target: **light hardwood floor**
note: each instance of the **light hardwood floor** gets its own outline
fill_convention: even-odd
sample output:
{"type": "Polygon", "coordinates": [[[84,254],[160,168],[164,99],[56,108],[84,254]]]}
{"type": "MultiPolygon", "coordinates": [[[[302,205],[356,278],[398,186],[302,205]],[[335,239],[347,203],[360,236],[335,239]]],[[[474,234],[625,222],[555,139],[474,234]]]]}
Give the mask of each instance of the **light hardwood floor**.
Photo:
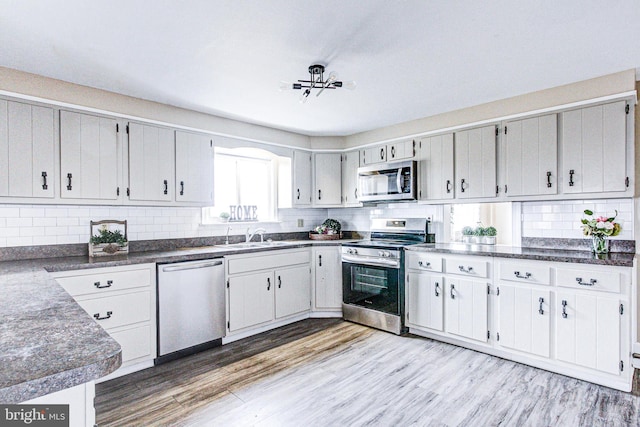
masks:
{"type": "Polygon", "coordinates": [[[400,337],[336,319],[310,319],[234,343],[100,384],[96,386],[96,409],[98,426],[150,426],[155,425],[206,426],[407,426],[640,426],[640,397],[447,344],[412,336],[400,337]]]}

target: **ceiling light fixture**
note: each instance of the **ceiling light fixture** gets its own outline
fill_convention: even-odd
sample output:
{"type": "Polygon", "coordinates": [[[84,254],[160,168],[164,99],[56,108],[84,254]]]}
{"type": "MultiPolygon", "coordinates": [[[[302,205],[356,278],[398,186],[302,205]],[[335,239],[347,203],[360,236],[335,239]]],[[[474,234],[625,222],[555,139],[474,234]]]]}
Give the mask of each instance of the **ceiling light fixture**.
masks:
{"type": "Polygon", "coordinates": [[[308,67],[308,69],[310,76],[309,80],[297,80],[297,83],[292,83],[284,81],[280,83],[280,90],[290,90],[288,89],[304,90],[300,97],[300,103],[304,103],[307,101],[312,89],[318,89],[316,97],[320,95],[325,89],[334,89],[344,87],[351,90],[355,89],[356,85],[354,81],[345,82],[339,81],[336,72],[330,72],[326,80],[324,78],[325,67],[323,65],[315,64],[308,67]]]}

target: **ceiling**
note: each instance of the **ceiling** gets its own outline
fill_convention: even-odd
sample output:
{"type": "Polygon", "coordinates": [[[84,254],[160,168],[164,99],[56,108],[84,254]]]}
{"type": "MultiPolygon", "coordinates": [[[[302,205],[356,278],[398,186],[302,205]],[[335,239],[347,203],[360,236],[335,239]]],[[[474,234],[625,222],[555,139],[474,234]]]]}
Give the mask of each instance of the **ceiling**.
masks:
{"type": "Polygon", "coordinates": [[[640,67],[640,1],[634,0],[610,2],[586,0],[491,1],[401,0],[190,0],[118,0],[102,1],[0,0],[0,66],[16,69],[141,98],[308,135],[346,135],[616,72],[640,67]],[[327,65],[327,71],[336,70],[341,80],[355,80],[356,90],[339,89],[325,92],[319,97],[311,96],[306,105],[298,102],[300,91],[279,91],[279,82],[308,78],[308,66],[315,63],[327,65]]]}

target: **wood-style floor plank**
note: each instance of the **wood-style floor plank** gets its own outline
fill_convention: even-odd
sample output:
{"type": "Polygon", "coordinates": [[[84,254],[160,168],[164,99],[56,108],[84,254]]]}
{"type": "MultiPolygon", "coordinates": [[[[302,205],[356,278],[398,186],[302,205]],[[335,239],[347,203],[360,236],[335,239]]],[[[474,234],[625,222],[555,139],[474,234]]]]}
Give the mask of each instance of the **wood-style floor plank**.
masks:
{"type": "Polygon", "coordinates": [[[381,426],[640,426],[640,397],[447,344],[412,336],[401,337],[336,319],[310,319],[107,382],[96,385],[96,410],[98,426],[362,426],[366,425],[381,426]]]}

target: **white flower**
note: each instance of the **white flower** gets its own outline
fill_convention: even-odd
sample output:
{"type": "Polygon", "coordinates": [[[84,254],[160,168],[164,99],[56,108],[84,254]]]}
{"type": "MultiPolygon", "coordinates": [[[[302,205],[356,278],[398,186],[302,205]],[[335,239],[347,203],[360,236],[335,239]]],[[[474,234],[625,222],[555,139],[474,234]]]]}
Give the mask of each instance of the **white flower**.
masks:
{"type": "Polygon", "coordinates": [[[604,228],[608,230],[613,230],[614,228],[614,227],[613,223],[609,222],[604,222],[605,226],[604,228]]]}
{"type": "Polygon", "coordinates": [[[596,224],[596,228],[599,229],[605,229],[606,227],[606,223],[604,222],[597,222],[596,224]]]}

